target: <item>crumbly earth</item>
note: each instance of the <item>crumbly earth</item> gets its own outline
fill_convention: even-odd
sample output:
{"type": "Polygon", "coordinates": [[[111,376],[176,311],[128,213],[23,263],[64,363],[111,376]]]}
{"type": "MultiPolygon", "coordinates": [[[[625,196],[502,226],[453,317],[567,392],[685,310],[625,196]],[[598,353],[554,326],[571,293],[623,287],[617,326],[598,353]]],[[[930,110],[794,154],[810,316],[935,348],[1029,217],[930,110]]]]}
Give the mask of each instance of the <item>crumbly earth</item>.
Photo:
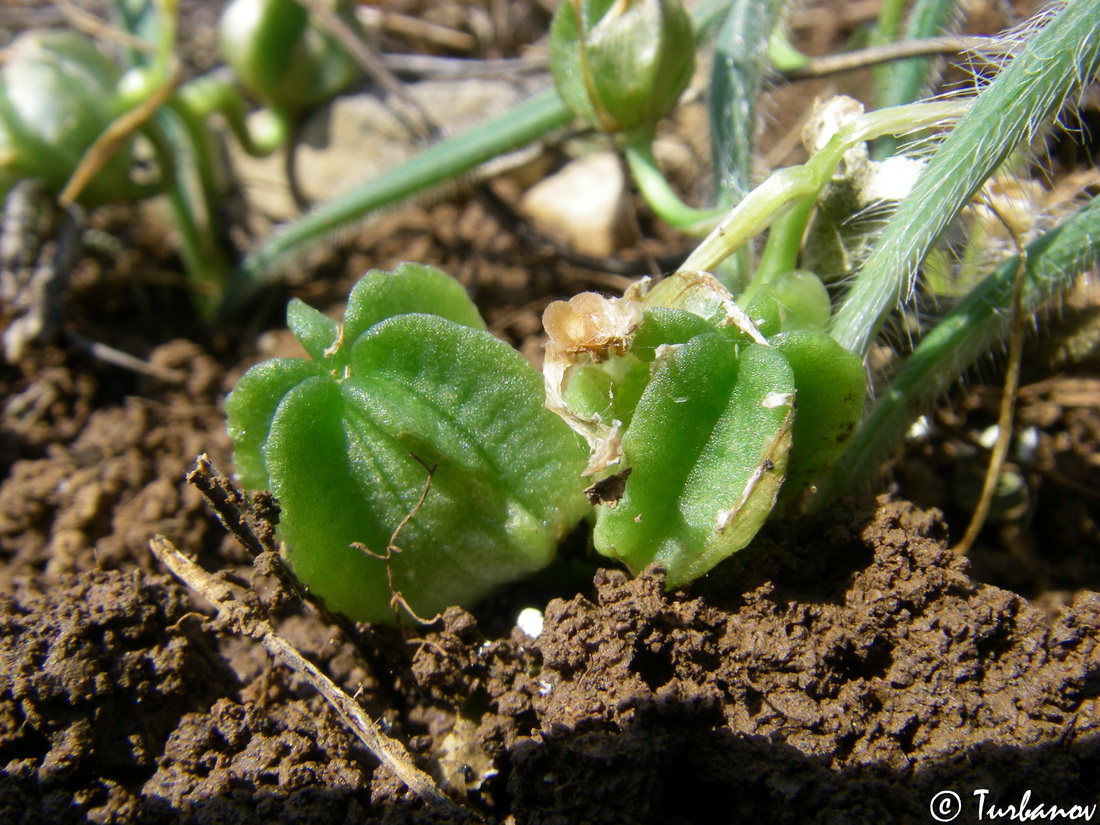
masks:
{"type": "MultiPolygon", "coordinates": [[[[287,619],[283,630],[345,682],[385,682],[394,729],[444,782],[467,791],[471,808],[529,823],[661,823],[738,821],[763,815],[780,822],[923,822],[937,792],[954,789],[972,813],[975,790],[988,789],[990,802],[1016,804],[1030,790],[1036,803],[1090,803],[1100,772],[1100,595],[1085,590],[1051,615],[1014,593],[970,579],[967,564],[944,546],[944,526],[936,515],[887,499],[843,507],[768,537],[692,594],[665,594],[657,569],[633,579],[618,571],[596,571],[594,595],[549,601],[542,635],[485,639],[471,614],[454,608],[413,646],[381,630],[365,635],[370,662],[287,619]],[[459,750],[444,748],[449,733],[460,740],[459,750]]],[[[436,820],[364,751],[318,699],[244,650],[205,629],[180,588],[162,576],[138,570],[64,573],[43,593],[28,587],[0,601],[0,822],[422,822],[436,820]]]]}

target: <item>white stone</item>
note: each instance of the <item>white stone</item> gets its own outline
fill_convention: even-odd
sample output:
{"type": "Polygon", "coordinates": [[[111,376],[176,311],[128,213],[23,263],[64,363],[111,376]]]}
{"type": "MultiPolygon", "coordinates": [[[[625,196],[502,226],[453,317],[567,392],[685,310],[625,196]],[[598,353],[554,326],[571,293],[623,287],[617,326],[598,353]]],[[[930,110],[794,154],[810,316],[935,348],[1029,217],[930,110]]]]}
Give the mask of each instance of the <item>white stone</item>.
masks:
{"type": "Polygon", "coordinates": [[[604,258],[614,253],[629,241],[629,224],[626,208],[626,181],[619,158],[613,152],[596,152],[569,163],[562,170],[531,188],[521,200],[520,211],[541,232],[567,245],[578,253],[604,258]]]}
{"type": "Polygon", "coordinates": [[[529,637],[533,639],[538,639],[542,632],[543,628],[544,618],[542,613],[539,609],[529,607],[522,610],[519,614],[516,621],[516,626],[529,637]]]}

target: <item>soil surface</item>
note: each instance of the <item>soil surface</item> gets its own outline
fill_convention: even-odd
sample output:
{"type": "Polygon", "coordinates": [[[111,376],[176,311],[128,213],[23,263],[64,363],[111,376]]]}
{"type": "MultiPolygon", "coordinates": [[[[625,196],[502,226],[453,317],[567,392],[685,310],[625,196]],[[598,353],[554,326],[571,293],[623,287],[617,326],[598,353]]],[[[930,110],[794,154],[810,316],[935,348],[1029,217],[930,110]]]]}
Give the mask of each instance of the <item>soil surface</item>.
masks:
{"type": "MultiPolygon", "coordinates": [[[[973,475],[983,464],[975,436],[996,419],[997,370],[959,390],[890,464],[891,495],[847,500],[819,517],[769,527],[755,543],[687,592],[666,594],[656,569],[635,578],[600,567],[579,530],[548,574],[502,593],[471,613],[453,608],[429,628],[338,628],[291,602],[272,615],[277,630],[365,707],[451,795],[487,821],[524,823],[925,822],[1011,819],[1006,807],[1092,806],[1100,802],[1100,364],[1095,353],[1095,294],[1085,291],[1067,301],[1055,334],[1031,345],[1016,425],[1035,445],[1009,467],[1023,483],[1024,500],[997,516],[967,561],[948,548],[965,530],[973,475]],[[544,611],[544,630],[536,640],[514,626],[524,606],[544,611]]],[[[114,253],[90,249],[77,265],[63,299],[64,329],[0,373],[0,823],[419,823],[456,821],[411,795],[300,678],[212,619],[210,606],[166,574],[149,553],[149,538],[161,534],[210,570],[250,580],[252,559],[223,530],[184,475],[199,452],[227,472],[233,467],[222,409],[223,396],[250,364],[293,348],[279,316],[289,294],[334,311],[361,272],[411,259],[440,266],[466,285],[495,332],[538,361],[542,306],[585,289],[617,290],[624,279],[566,262],[553,246],[526,233],[506,209],[522,186],[517,176],[394,212],[313,254],[234,331],[210,330],[190,315],[177,257],[148,212],[109,208],[92,215],[93,226],[117,239],[114,253]],[[103,361],[88,341],[106,344],[145,362],[140,372],[103,361]]],[[[512,54],[536,35],[484,37],[483,20],[464,6],[407,2],[400,11],[483,37],[479,56],[512,54]]],[[[832,49],[862,20],[849,3],[811,6],[797,31],[808,49],[832,49]]],[[[690,249],[638,206],[637,237],[618,263],[644,274],[648,257],[690,249]]],[[[767,127],[779,135],[819,84],[781,94],[767,127]]],[[[520,1],[508,14],[545,28],[546,13],[520,1]]],[[[389,33],[387,48],[432,51],[425,43],[389,33]]],[[[210,44],[192,34],[199,68],[210,44]]],[[[43,15],[34,3],[0,6],[43,15]]],[[[550,166],[564,161],[562,149],[549,147],[550,166]]]]}

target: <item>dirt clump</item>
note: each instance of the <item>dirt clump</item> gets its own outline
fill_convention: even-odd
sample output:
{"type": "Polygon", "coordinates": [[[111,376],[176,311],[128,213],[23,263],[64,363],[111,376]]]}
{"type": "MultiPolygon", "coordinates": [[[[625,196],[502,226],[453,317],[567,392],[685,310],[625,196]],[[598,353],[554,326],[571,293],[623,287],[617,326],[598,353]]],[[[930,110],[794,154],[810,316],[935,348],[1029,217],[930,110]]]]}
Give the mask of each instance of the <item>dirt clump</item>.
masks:
{"type": "MultiPolygon", "coordinates": [[[[1100,595],[1085,592],[1053,619],[1015,594],[969,580],[966,562],[945,549],[939,520],[900,502],[883,502],[871,511],[851,511],[848,523],[804,522],[785,538],[786,553],[750,552],[741,572],[751,581],[753,566],[788,568],[742,595],[734,608],[718,608],[699,596],[665,595],[656,570],[632,580],[619,572],[600,572],[597,599],[555,600],[546,609],[546,630],[535,645],[542,664],[503,697],[528,699],[507,716],[538,720],[513,738],[506,757],[512,812],[520,822],[687,822],[742,821],[761,815],[780,821],[927,821],[930,802],[940,790],[955,790],[973,813],[974,791],[985,787],[999,803],[1017,802],[1028,789],[1045,803],[1090,803],[1100,768],[1100,646],[1100,595]],[[798,572],[844,557],[869,560],[865,566],[841,566],[841,578],[818,577],[816,589],[798,572]]],[[[487,739],[501,727],[496,715],[486,716],[487,739]]]]}

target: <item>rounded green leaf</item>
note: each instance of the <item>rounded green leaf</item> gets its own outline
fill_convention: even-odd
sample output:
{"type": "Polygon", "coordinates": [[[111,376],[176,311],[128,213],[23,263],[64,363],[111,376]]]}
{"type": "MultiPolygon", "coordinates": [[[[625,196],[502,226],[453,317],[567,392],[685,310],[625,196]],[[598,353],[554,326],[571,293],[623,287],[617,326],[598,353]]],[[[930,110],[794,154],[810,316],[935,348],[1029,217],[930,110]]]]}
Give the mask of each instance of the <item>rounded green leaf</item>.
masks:
{"type": "Polygon", "coordinates": [[[830,297],[824,284],[815,273],[805,270],[792,270],[776,275],[746,309],[750,317],[763,319],[757,325],[762,334],[769,337],[780,332],[792,332],[799,331],[822,332],[827,329],[831,313],[830,297]]]}
{"type": "Polygon", "coordinates": [[[549,562],[562,535],[577,522],[586,508],[580,475],[585,463],[584,449],[562,421],[544,408],[542,381],[522,356],[486,332],[430,314],[403,314],[374,324],[349,345],[348,370],[336,373],[313,362],[272,362],[249,371],[227,403],[238,463],[252,473],[262,464],[268,487],[282,507],[280,530],[292,568],[302,581],[332,608],[356,620],[384,622],[396,619],[390,597],[399,592],[418,615],[428,617],[453,604],[469,605],[500,584],[530,574],[549,562]],[[409,514],[389,562],[365,552],[385,556],[394,531],[409,514]],[[433,471],[424,503],[417,509],[431,467],[433,471]]]}
{"type": "Polygon", "coordinates": [[[688,311],[661,306],[646,308],[643,314],[643,319],[635,333],[631,346],[631,353],[645,362],[652,362],[656,356],[657,348],[664,345],[685,343],[697,335],[717,331],[717,327],[698,315],[688,311]]]}
{"type": "Polygon", "coordinates": [[[597,550],[623,561],[635,572],[656,561],[667,570],[666,585],[671,588],[698,578],[751,540],[771,511],[787,465],[793,415],[794,381],[790,365],[778,350],[759,344],[737,344],[717,332],[697,336],[674,351],[660,364],[641,399],[622,441],[624,464],[632,469],[622,497],[615,506],[601,505],[594,537],[597,550]]]}
{"type": "Polygon", "coordinates": [[[393,271],[369,270],[356,284],[350,293],[344,320],[344,337],[351,343],[361,334],[380,321],[406,313],[424,313],[433,314],[472,328],[485,330],[485,324],[476,307],[460,283],[436,268],[414,263],[402,263],[393,271]]]}
{"type": "Polygon", "coordinates": [[[322,368],[314,362],[295,358],[279,358],[252,367],[238,382],[226,399],[227,428],[234,445],[234,459],[237,477],[246,488],[259,490],[268,487],[268,474],[264,457],[264,450],[275,414],[287,394],[308,379],[322,374],[322,368]]]}

